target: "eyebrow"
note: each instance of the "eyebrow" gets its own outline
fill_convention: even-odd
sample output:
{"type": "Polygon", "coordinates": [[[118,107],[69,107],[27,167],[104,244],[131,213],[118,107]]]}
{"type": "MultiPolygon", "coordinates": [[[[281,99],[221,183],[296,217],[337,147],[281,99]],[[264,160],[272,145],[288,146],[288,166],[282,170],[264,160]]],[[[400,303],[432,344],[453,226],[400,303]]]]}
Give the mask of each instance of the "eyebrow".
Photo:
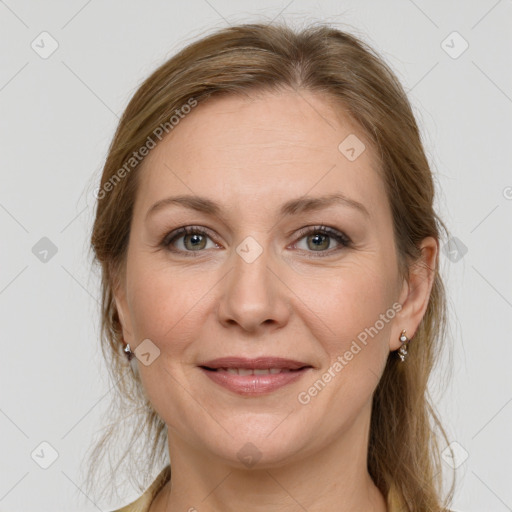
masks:
{"type": "MultiPolygon", "coordinates": [[[[370,215],[364,205],[340,193],[336,193],[317,197],[302,197],[290,200],[283,204],[280,209],[280,216],[283,217],[301,213],[320,210],[336,204],[340,204],[357,210],[369,219],[370,215]]],[[[178,205],[203,213],[223,218],[221,205],[205,197],[190,195],[180,195],[165,198],[158,201],[149,208],[146,215],[146,219],[160,210],[171,205],[178,205]]]]}

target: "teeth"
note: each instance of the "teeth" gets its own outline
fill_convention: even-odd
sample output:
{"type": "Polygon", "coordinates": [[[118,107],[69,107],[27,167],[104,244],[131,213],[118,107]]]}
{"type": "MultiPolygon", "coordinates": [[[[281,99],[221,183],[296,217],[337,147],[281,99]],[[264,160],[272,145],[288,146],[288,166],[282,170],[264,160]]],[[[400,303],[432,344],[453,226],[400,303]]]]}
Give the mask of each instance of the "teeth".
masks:
{"type": "Polygon", "coordinates": [[[254,375],[259,375],[270,374],[270,369],[254,369],[253,371],[254,375]]]}
{"type": "Polygon", "coordinates": [[[244,376],[251,375],[260,375],[277,374],[292,371],[288,369],[275,368],[265,369],[258,369],[236,368],[219,368],[218,371],[222,371],[231,374],[244,376]]]}

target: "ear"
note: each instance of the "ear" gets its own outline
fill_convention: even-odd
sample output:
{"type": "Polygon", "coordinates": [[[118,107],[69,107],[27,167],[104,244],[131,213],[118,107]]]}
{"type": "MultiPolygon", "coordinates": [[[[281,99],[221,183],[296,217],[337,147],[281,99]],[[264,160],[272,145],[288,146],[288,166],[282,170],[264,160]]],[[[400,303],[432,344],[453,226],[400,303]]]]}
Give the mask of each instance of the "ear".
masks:
{"type": "Polygon", "coordinates": [[[117,282],[113,289],[113,294],[115,303],[122,329],[123,337],[125,342],[130,344],[133,351],[134,343],[133,333],[127,300],[126,299],[126,292],[124,282],[117,282]]]}
{"type": "Polygon", "coordinates": [[[401,331],[405,329],[407,338],[412,338],[416,332],[427,308],[436,272],[436,265],[439,249],[439,242],[433,237],[425,237],[420,245],[421,255],[419,260],[410,266],[409,278],[404,280],[401,291],[399,301],[402,307],[396,318],[390,341],[390,350],[393,351],[399,349],[401,345],[399,338],[401,331]]]}

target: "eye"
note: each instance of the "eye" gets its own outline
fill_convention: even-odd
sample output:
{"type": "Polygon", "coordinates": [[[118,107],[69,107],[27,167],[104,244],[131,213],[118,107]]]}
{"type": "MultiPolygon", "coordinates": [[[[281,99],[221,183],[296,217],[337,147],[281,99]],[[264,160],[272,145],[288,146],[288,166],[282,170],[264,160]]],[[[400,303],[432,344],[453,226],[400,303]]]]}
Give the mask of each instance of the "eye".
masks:
{"type": "Polygon", "coordinates": [[[351,240],[343,233],[337,230],[322,225],[318,226],[306,227],[299,231],[300,240],[306,238],[306,249],[300,249],[310,252],[324,253],[319,255],[320,257],[342,250],[339,248],[327,251],[332,246],[331,242],[333,238],[342,248],[351,246],[351,240]]]}
{"type": "MultiPolygon", "coordinates": [[[[206,248],[208,238],[210,237],[207,231],[203,228],[192,226],[186,226],[169,233],[162,242],[162,245],[169,250],[173,252],[189,253],[190,256],[196,256],[193,252],[199,252],[206,248]],[[179,239],[183,239],[182,243],[182,247],[172,248],[179,239]]],[[[215,247],[219,246],[215,243],[213,243],[215,247]]]]}

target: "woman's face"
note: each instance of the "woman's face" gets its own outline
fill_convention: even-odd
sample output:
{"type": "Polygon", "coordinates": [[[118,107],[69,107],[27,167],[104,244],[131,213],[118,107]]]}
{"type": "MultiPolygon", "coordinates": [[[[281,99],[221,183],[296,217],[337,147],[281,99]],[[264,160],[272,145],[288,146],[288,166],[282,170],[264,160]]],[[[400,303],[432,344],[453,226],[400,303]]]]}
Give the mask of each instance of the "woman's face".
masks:
{"type": "Polygon", "coordinates": [[[253,464],[279,465],[315,453],[343,440],[352,444],[366,437],[372,398],[390,351],[398,348],[400,331],[407,327],[409,336],[415,332],[399,305],[407,296],[404,283],[399,279],[390,209],[372,152],[361,129],[316,93],[266,93],[250,99],[232,96],[216,98],[198,106],[146,157],[141,171],[128,248],[125,278],[116,296],[125,339],[134,351],[145,340],[137,354],[141,379],[153,407],[169,427],[170,447],[186,446],[234,465],[253,464]],[[208,370],[200,367],[216,358],[282,358],[296,361],[306,368],[292,374],[289,362],[260,361],[265,368],[276,367],[286,372],[250,376],[251,361],[232,363],[245,371],[208,370]],[[178,195],[190,198],[181,202],[155,203],[178,195]],[[318,202],[335,194],[348,200],[318,202]],[[185,234],[175,231],[186,226],[200,228],[185,234]],[[214,212],[205,202],[216,204],[214,212]]]}

